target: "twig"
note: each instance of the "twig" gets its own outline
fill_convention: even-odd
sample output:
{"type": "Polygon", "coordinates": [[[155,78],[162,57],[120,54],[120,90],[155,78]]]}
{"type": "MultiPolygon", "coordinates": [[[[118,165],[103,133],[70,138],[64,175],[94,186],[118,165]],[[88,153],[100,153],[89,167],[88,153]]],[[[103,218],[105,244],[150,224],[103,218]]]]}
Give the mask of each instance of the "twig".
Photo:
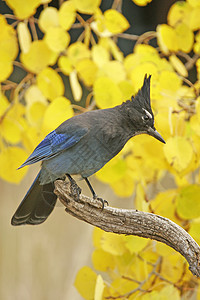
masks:
{"type": "Polygon", "coordinates": [[[143,212],[135,210],[121,209],[110,207],[105,207],[102,211],[102,203],[98,200],[94,200],[81,194],[79,200],[75,202],[76,196],[71,193],[70,184],[66,181],[57,180],[55,183],[55,193],[66,208],[66,212],[81,220],[98,227],[105,231],[119,234],[134,235],[159,241],[171,247],[185,257],[189,264],[189,268],[193,275],[200,277],[200,248],[191,236],[181,227],[170,220],[161,216],[151,213],[143,212]]]}

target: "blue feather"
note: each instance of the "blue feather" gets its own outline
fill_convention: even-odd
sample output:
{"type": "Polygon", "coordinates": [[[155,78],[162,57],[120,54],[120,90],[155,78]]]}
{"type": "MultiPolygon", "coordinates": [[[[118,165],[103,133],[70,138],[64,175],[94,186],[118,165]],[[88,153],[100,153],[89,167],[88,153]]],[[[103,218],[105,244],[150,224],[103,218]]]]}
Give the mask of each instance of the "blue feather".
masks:
{"type": "Polygon", "coordinates": [[[62,151],[66,150],[74,145],[86,134],[87,130],[88,129],[82,128],[80,128],[77,133],[75,131],[74,135],[65,133],[57,133],[55,130],[48,134],[40,144],[35,148],[33,152],[27,159],[18,169],[19,169],[27,165],[33,164],[37,162],[42,160],[46,160],[53,157],[57,155],[62,151]]]}

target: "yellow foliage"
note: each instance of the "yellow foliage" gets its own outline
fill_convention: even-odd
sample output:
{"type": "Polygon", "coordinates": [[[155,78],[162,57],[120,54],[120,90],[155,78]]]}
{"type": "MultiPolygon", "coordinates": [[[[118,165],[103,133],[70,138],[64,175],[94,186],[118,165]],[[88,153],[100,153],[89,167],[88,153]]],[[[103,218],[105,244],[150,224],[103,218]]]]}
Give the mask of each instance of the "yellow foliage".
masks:
{"type": "Polygon", "coordinates": [[[55,98],[52,102],[47,108],[44,113],[43,120],[42,128],[46,134],[53,130],[57,127],[63,122],[67,119],[72,117],[73,115],[73,111],[71,107],[71,101],[66,98],[62,96],[55,98]]]}
{"type": "Polygon", "coordinates": [[[42,40],[37,40],[39,41],[33,41],[30,46],[29,51],[25,53],[21,53],[20,58],[21,61],[28,70],[32,72],[37,74],[39,73],[45,68],[49,65],[53,65],[55,62],[57,58],[57,54],[49,49],[49,48],[46,43],[42,40]]]}
{"type": "Polygon", "coordinates": [[[65,56],[61,56],[58,61],[58,65],[59,67],[63,73],[63,74],[68,75],[73,71],[73,67],[70,59],[68,58],[70,57],[65,56]]]}
{"type": "Polygon", "coordinates": [[[76,7],[76,11],[77,10],[81,13],[89,14],[93,14],[100,4],[101,2],[101,0],[71,0],[75,7],[76,7]]]}
{"type": "Polygon", "coordinates": [[[118,235],[108,232],[103,232],[100,241],[102,250],[116,256],[121,255],[126,252],[125,241],[125,236],[123,235],[118,235]]]}
{"type": "Polygon", "coordinates": [[[83,59],[76,64],[76,69],[78,73],[78,74],[83,81],[86,86],[90,86],[94,84],[96,78],[96,74],[98,69],[96,65],[92,60],[88,58],[89,59],[83,59]]]}
{"type": "Polygon", "coordinates": [[[146,247],[149,242],[148,239],[143,238],[136,236],[127,236],[126,239],[125,244],[126,248],[130,251],[131,254],[140,252],[141,251],[146,247]]]}
{"type": "Polygon", "coordinates": [[[47,32],[51,27],[55,27],[59,26],[59,22],[58,11],[55,7],[46,7],[41,13],[38,22],[38,24],[40,28],[43,32],[47,32]]]}
{"type": "Polygon", "coordinates": [[[119,83],[126,80],[126,73],[124,67],[122,63],[118,61],[109,61],[101,67],[100,71],[98,72],[98,76],[101,77],[105,76],[111,78],[115,83],[119,83]]]}
{"type": "Polygon", "coordinates": [[[18,183],[22,180],[25,175],[27,171],[27,168],[25,168],[18,170],[17,169],[22,162],[27,158],[27,154],[22,148],[15,146],[5,148],[0,151],[0,167],[1,165],[0,172],[0,177],[8,182],[13,183],[18,183]]]}
{"type": "Polygon", "coordinates": [[[73,65],[75,66],[77,62],[83,59],[90,58],[90,52],[87,46],[84,44],[80,42],[76,42],[72,44],[68,47],[67,53],[70,60],[72,64],[73,65]]]}
{"type": "Polygon", "coordinates": [[[94,300],[102,300],[104,289],[105,286],[104,283],[103,279],[101,275],[98,275],[96,281],[94,296],[94,300]]]}
{"type": "Polygon", "coordinates": [[[178,51],[178,43],[176,33],[174,29],[168,25],[167,24],[157,25],[157,40],[159,45],[161,49],[164,54],[169,54],[170,51],[174,52],[178,51]]]}
{"type": "Polygon", "coordinates": [[[145,6],[153,0],[132,0],[136,5],[141,6],[145,6]]]}
{"type": "Polygon", "coordinates": [[[108,63],[109,61],[109,54],[108,50],[103,47],[104,46],[98,45],[94,45],[92,48],[92,58],[96,65],[100,68],[104,65],[108,63]]]}
{"type": "Polygon", "coordinates": [[[117,11],[113,9],[108,9],[110,10],[106,10],[104,14],[105,20],[105,25],[106,27],[111,33],[116,34],[120,33],[128,29],[129,28],[129,24],[125,17],[120,13],[117,11]]]}
{"type": "Polygon", "coordinates": [[[177,212],[182,219],[192,219],[200,217],[200,205],[199,198],[200,186],[196,184],[192,184],[182,188],[179,192],[178,196],[177,197],[177,212]]]}
{"type": "Polygon", "coordinates": [[[63,29],[68,30],[70,29],[72,24],[75,22],[76,18],[76,12],[74,3],[71,1],[66,1],[65,3],[64,1],[60,7],[59,12],[59,23],[63,29]]]}
{"type": "Polygon", "coordinates": [[[0,118],[8,108],[9,106],[9,102],[6,96],[0,92],[0,118]]]}
{"type": "Polygon", "coordinates": [[[93,299],[95,291],[96,285],[97,277],[96,273],[89,268],[90,267],[84,266],[86,267],[82,267],[77,274],[76,277],[74,284],[77,289],[81,295],[84,299],[89,300],[93,299]]]}
{"type": "Polygon", "coordinates": [[[20,22],[17,27],[18,37],[21,50],[23,53],[27,53],[29,51],[31,43],[31,37],[27,24],[23,22],[20,22]]]}
{"type": "Polygon", "coordinates": [[[38,88],[42,91],[43,95],[48,99],[51,100],[55,99],[55,98],[63,95],[64,91],[64,86],[63,82],[61,78],[56,71],[51,68],[44,68],[37,76],[37,84],[38,88]]]}
{"type": "Polygon", "coordinates": [[[65,31],[62,27],[50,27],[46,32],[44,39],[49,48],[50,49],[55,52],[58,53],[65,50],[69,44],[70,42],[70,37],[69,33],[65,31]]]}
{"type": "Polygon", "coordinates": [[[188,76],[188,72],[185,66],[179,58],[175,55],[171,55],[169,58],[170,62],[174,68],[181,76],[186,77],[188,76]]]}
{"type": "Polygon", "coordinates": [[[70,71],[69,78],[71,87],[73,96],[75,101],[80,101],[82,96],[82,89],[80,84],[78,80],[77,71],[75,70],[71,72],[70,71]]]}
{"type": "MultiPolygon", "coordinates": [[[[42,5],[42,0],[28,0],[24,2],[25,1],[17,0],[6,0],[6,2],[11,9],[13,9],[14,13],[17,17],[17,18],[22,19],[26,19],[32,15],[35,14],[37,6],[38,7],[41,3],[42,5]]],[[[47,1],[50,2],[50,1],[51,0],[47,1]]]]}
{"type": "Polygon", "coordinates": [[[180,172],[187,168],[189,164],[192,160],[193,154],[193,149],[189,141],[184,137],[178,136],[173,137],[169,138],[164,146],[164,153],[167,160],[170,165],[171,166],[178,172],[180,172]]]}
{"type": "Polygon", "coordinates": [[[95,249],[92,255],[92,260],[94,268],[99,271],[106,272],[110,270],[114,269],[115,265],[115,263],[113,255],[101,249],[95,249]]]}
{"type": "Polygon", "coordinates": [[[121,104],[123,99],[122,98],[122,94],[119,87],[117,85],[113,80],[107,77],[99,77],[94,83],[93,90],[94,88],[94,95],[96,103],[99,108],[107,108],[115,106],[121,104]]]}

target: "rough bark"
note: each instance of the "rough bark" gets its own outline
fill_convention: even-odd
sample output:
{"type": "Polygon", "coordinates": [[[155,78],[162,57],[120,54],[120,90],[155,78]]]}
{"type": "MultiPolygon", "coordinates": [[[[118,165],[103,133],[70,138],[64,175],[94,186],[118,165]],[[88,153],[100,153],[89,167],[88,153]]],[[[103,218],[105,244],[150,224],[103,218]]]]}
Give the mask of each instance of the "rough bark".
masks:
{"type": "Polygon", "coordinates": [[[76,190],[66,181],[57,180],[55,183],[55,193],[66,208],[65,211],[73,216],[90,224],[98,227],[108,232],[112,232],[118,234],[134,235],[162,242],[171,247],[183,255],[189,264],[189,268],[193,275],[200,277],[200,248],[191,236],[181,227],[170,220],[164,217],[150,213],[127,209],[120,209],[107,206],[106,205],[102,211],[102,203],[98,200],[94,200],[83,195],[79,195],[79,199],[77,202],[77,195],[76,190]]]}

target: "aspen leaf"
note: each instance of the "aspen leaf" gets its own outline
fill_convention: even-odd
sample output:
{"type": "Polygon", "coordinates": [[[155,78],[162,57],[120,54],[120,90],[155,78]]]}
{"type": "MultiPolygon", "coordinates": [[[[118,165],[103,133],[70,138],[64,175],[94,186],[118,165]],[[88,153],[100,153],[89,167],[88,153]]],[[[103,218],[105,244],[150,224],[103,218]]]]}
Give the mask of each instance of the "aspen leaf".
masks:
{"type": "Polygon", "coordinates": [[[93,14],[95,11],[99,6],[101,2],[101,0],[72,0],[72,2],[76,8],[76,10],[77,10],[82,13],[89,14],[93,14]]]}
{"type": "Polygon", "coordinates": [[[98,69],[95,63],[90,59],[84,59],[80,61],[76,64],[76,69],[78,73],[78,74],[85,84],[87,86],[92,86],[96,78],[96,74],[98,69]]]}
{"type": "Polygon", "coordinates": [[[0,125],[1,133],[1,134],[8,143],[15,144],[19,142],[20,142],[21,136],[21,132],[19,123],[14,119],[8,118],[10,117],[5,117],[0,125]]]}
{"type": "Polygon", "coordinates": [[[115,106],[121,104],[123,99],[122,98],[122,94],[118,86],[110,78],[106,77],[99,77],[94,83],[94,95],[96,103],[99,108],[107,108],[115,106]]]}
{"type": "Polygon", "coordinates": [[[101,246],[103,250],[113,255],[121,255],[126,252],[125,241],[125,236],[121,235],[117,235],[109,232],[103,232],[101,239],[101,246]]]}
{"type": "Polygon", "coordinates": [[[132,97],[135,93],[136,92],[132,84],[127,80],[122,80],[118,85],[122,94],[122,98],[127,100],[131,98],[131,95],[132,97]]]}
{"type": "Polygon", "coordinates": [[[20,46],[22,52],[27,53],[29,51],[31,43],[31,37],[27,24],[23,22],[20,22],[17,27],[18,37],[19,42],[20,46]]]}
{"type": "Polygon", "coordinates": [[[51,51],[47,45],[43,40],[39,40],[31,43],[29,51],[26,53],[21,53],[20,58],[21,61],[28,70],[36,74],[40,72],[49,65],[51,65],[55,63],[57,57],[56,53],[51,51]]]}
{"type": "Polygon", "coordinates": [[[5,95],[0,92],[0,117],[1,117],[9,106],[9,102],[5,95]]]}
{"type": "Polygon", "coordinates": [[[111,186],[116,195],[120,196],[121,197],[131,197],[129,196],[133,195],[135,185],[135,181],[134,181],[132,176],[128,173],[131,173],[127,171],[125,176],[120,179],[120,180],[113,182],[110,183],[111,186]]]}
{"type": "Polygon", "coordinates": [[[38,22],[40,28],[43,32],[47,32],[51,27],[55,27],[59,26],[59,22],[58,11],[55,7],[45,7],[47,8],[43,9],[40,15],[38,22]]]}
{"type": "Polygon", "coordinates": [[[130,78],[134,87],[135,90],[137,91],[142,87],[144,79],[145,74],[152,75],[151,86],[155,76],[156,79],[157,77],[157,69],[154,63],[152,62],[146,62],[139,65],[132,70],[130,76],[130,78]]]}
{"type": "Polygon", "coordinates": [[[125,175],[126,169],[126,164],[125,160],[119,158],[119,156],[116,156],[110,161],[101,169],[96,173],[97,178],[101,180],[102,182],[109,183],[115,182],[121,179],[125,175]]]}
{"type": "Polygon", "coordinates": [[[106,252],[101,249],[97,249],[93,252],[92,257],[92,259],[93,265],[95,269],[103,272],[107,272],[110,269],[114,269],[115,265],[114,258],[110,253],[106,252]]]}
{"type": "Polygon", "coordinates": [[[63,2],[61,6],[60,5],[59,14],[59,21],[60,25],[63,29],[68,30],[70,29],[72,24],[75,22],[76,18],[76,12],[75,7],[72,1],[66,1],[68,2],[63,2]]]}
{"type": "MultiPolygon", "coordinates": [[[[131,280],[120,277],[121,278],[114,279],[110,287],[109,292],[109,296],[112,300],[112,298],[116,299],[119,298],[120,295],[128,294],[131,291],[137,288],[139,284],[131,280]]],[[[134,299],[132,297],[132,299],[130,298],[132,300],[134,299]]]]}
{"type": "Polygon", "coordinates": [[[130,251],[131,254],[140,252],[141,251],[146,247],[149,241],[148,240],[141,237],[133,236],[127,236],[126,239],[125,244],[126,248],[130,251]]]}
{"type": "Polygon", "coordinates": [[[46,98],[44,96],[41,91],[38,87],[37,85],[33,84],[26,90],[25,95],[25,99],[28,106],[37,101],[41,102],[45,104],[47,104],[46,98]]]}
{"type": "Polygon", "coordinates": [[[69,33],[65,31],[62,27],[50,27],[46,32],[44,39],[48,46],[51,50],[57,53],[64,51],[69,44],[70,42],[70,37],[69,33]]]}
{"type": "Polygon", "coordinates": [[[177,212],[182,219],[193,219],[199,217],[200,217],[200,202],[199,200],[200,186],[196,184],[195,184],[184,187],[183,187],[180,191],[177,197],[177,212]]]}
{"type": "Polygon", "coordinates": [[[44,114],[47,107],[45,103],[38,101],[36,101],[32,103],[32,104],[27,107],[27,118],[31,125],[36,126],[40,126],[43,119],[44,114]]]}
{"type": "Polygon", "coordinates": [[[81,60],[81,59],[90,58],[90,51],[86,45],[80,42],[76,42],[72,44],[68,47],[68,49],[67,53],[70,60],[73,65],[75,66],[77,62],[81,60]]]}
{"type": "Polygon", "coordinates": [[[65,56],[61,56],[58,61],[58,65],[59,67],[63,73],[63,74],[68,75],[73,71],[73,67],[70,59],[68,58],[70,57],[65,56]]]}
{"type": "Polygon", "coordinates": [[[100,68],[104,65],[108,63],[109,61],[109,52],[102,46],[97,44],[92,47],[92,58],[96,65],[100,68]]]}
{"type": "Polygon", "coordinates": [[[185,66],[179,58],[175,55],[171,55],[169,58],[169,59],[171,63],[174,68],[181,76],[186,77],[188,76],[188,72],[185,66]]]}
{"type": "Polygon", "coordinates": [[[13,66],[11,61],[6,61],[5,62],[4,57],[0,57],[0,71],[1,69],[0,76],[0,82],[1,82],[7,79],[11,74],[13,70],[13,66]]]}
{"type": "Polygon", "coordinates": [[[96,280],[95,291],[94,296],[94,300],[102,300],[104,289],[105,286],[104,283],[103,279],[101,275],[98,275],[96,280]]]}
{"type": "Polygon", "coordinates": [[[7,5],[12,9],[13,9],[14,13],[15,14],[17,18],[22,19],[26,19],[30,17],[31,15],[35,14],[36,10],[37,7],[41,4],[41,0],[28,0],[24,1],[18,0],[6,0],[7,5]]]}
{"type": "Polygon", "coordinates": [[[181,86],[181,80],[176,73],[171,71],[166,70],[162,72],[161,73],[159,77],[159,87],[160,89],[165,91],[165,90],[169,92],[170,91],[174,92],[178,90],[181,86]]]}
{"type": "Polygon", "coordinates": [[[44,114],[43,125],[42,127],[45,132],[46,133],[47,133],[53,130],[57,127],[63,122],[67,119],[72,117],[73,115],[73,111],[71,107],[71,101],[66,98],[62,96],[55,99],[54,99],[47,108],[44,114]]]}
{"type": "Polygon", "coordinates": [[[18,43],[16,35],[16,32],[12,26],[7,24],[7,22],[4,16],[0,15],[0,29],[1,27],[0,34],[0,45],[1,43],[0,52],[0,56],[3,61],[7,56],[7,60],[11,60],[10,61],[15,59],[18,53],[18,43]]]}
{"type": "Polygon", "coordinates": [[[176,27],[175,30],[177,38],[178,46],[179,50],[183,51],[184,52],[189,53],[192,49],[194,41],[194,36],[192,31],[187,25],[183,23],[179,23],[176,27]]]}
{"type": "Polygon", "coordinates": [[[104,12],[105,21],[105,25],[106,27],[111,33],[116,34],[121,33],[129,28],[129,24],[125,17],[120,13],[117,11],[113,9],[109,9],[104,12]]]}
{"type": "Polygon", "coordinates": [[[187,168],[192,159],[193,155],[193,149],[191,145],[187,139],[183,137],[177,136],[176,137],[172,137],[167,140],[165,145],[163,147],[165,156],[168,162],[176,171],[180,172],[187,168]]]}
{"type": "Polygon", "coordinates": [[[27,158],[27,154],[23,149],[18,147],[12,146],[13,147],[8,147],[3,149],[0,153],[0,167],[1,165],[0,172],[0,176],[2,179],[12,183],[19,183],[25,175],[27,171],[27,167],[20,170],[17,170],[20,164],[20,162],[22,163],[27,158]]]}
{"type": "Polygon", "coordinates": [[[102,76],[105,76],[110,78],[116,83],[118,83],[126,79],[126,73],[124,67],[122,63],[118,61],[109,61],[101,67],[101,72],[102,76]]]}
{"type": "Polygon", "coordinates": [[[62,96],[64,92],[64,85],[62,79],[58,73],[53,69],[48,67],[48,68],[43,69],[37,76],[37,84],[38,88],[42,91],[43,94],[47,99],[52,100],[57,97],[62,96]]]}
{"type": "Polygon", "coordinates": [[[132,0],[136,5],[141,6],[145,6],[153,0],[132,0]]]}
{"type": "Polygon", "coordinates": [[[70,84],[72,91],[73,96],[75,101],[80,101],[82,96],[82,88],[78,80],[77,73],[77,71],[75,70],[71,72],[69,76],[70,84]]]}
{"type": "Polygon", "coordinates": [[[167,18],[168,20],[169,25],[173,26],[177,25],[177,24],[182,22],[182,20],[186,20],[188,19],[188,15],[191,10],[191,8],[187,1],[178,1],[172,5],[169,10],[167,18]]]}
{"type": "Polygon", "coordinates": [[[169,54],[170,51],[175,52],[178,50],[178,43],[176,33],[174,29],[168,25],[167,24],[157,25],[157,40],[159,45],[161,49],[164,54],[169,54]]]}
{"type": "Polygon", "coordinates": [[[197,7],[196,6],[194,10],[193,8],[190,14],[188,25],[192,31],[195,31],[200,29],[200,20],[199,16],[200,12],[200,6],[197,7]]]}
{"type": "Polygon", "coordinates": [[[87,300],[95,299],[94,298],[94,296],[96,284],[97,276],[93,270],[92,272],[92,269],[86,266],[83,266],[78,272],[76,276],[75,282],[74,284],[77,289],[82,297],[87,300]]]}
{"type": "Polygon", "coordinates": [[[194,220],[190,223],[190,227],[188,232],[195,240],[199,245],[200,243],[200,234],[199,236],[200,228],[200,220],[199,218],[195,220],[194,220]]]}

